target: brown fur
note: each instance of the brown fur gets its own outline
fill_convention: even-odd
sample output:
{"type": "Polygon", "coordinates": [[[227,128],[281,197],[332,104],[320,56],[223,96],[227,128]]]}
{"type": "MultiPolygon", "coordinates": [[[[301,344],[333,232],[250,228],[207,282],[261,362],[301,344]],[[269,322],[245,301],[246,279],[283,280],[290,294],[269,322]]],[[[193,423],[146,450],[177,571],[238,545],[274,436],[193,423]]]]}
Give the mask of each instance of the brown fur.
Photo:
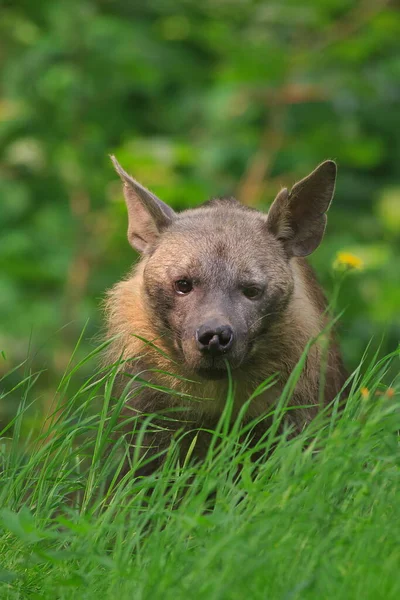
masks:
{"type": "MultiPolygon", "coordinates": [[[[125,409],[125,413],[161,413],[170,408],[182,409],[168,426],[162,433],[147,436],[145,443],[154,451],[167,447],[174,430],[180,428],[188,431],[200,427],[214,427],[223,411],[228,389],[228,378],[213,380],[199,376],[196,370],[197,354],[191,340],[184,331],[179,313],[186,305],[169,296],[169,281],[182,277],[184,273],[204,270],[204,277],[218,283],[224,273],[228,282],[240,276],[256,264],[268,264],[268,293],[273,299],[273,311],[260,317],[268,319],[266,328],[257,330],[242,368],[239,358],[232,372],[235,389],[233,418],[259,384],[272,375],[279,373],[277,383],[255,398],[250,404],[246,418],[251,419],[267,414],[274,405],[309,340],[317,338],[328,323],[325,298],[312,270],[301,254],[309,251],[323,234],[330,197],[324,194],[320,222],[314,214],[311,233],[304,229],[298,232],[296,223],[303,218],[297,203],[295,224],[286,212],[293,198],[281,192],[270,211],[273,216],[270,223],[265,215],[242,206],[232,199],[214,200],[199,208],[183,212],[172,227],[159,214],[157,226],[144,224],[153,237],[148,244],[140,236],[140,250],[144,252],[142,259],[125,280],[115,285],[108,294],[106,305],[108,335],[113,338],[106,357],[108,363],[124,359],[123,371],[132,375],[138,374],[152,385],[170,388],[170,394],[134,382],[130,399],[125,409]],[[264,247],[255,250],[254,235],[269,227],[264,247]],[[293,237],[294,254],[290,256],[290,242],[293,237]],[[163,316],[164,305],[169,309],[163,316]]],[[[311,347],[306,362],[291,399],[291,404],[300,408],[289,412],[287,420],[298,433],[319,411],[321,362],[327,347],[327,366],[323,398],[326,403],[332,400],[343,386],[345,375],[340,353],[330,332],[311,347]]],[[[199,310],[219,315],[216,295],[192,309],[194,320],[198,315],[199,310]]],[[[130,189],[128,203],[137,202],[132,181],[118,165],[117,169],[130,189]]],[[[194,454],[204,455],[208,439],[204,436],[198,439],[194,454]]],[[[138,235],[131,218],[135,206],[131,203],[129,236],[137,239],[138,235]]],[[[296,184],[303,195],[307,182],[296,184]]],[[[128,380],[121,375],[120,384],[121,390],[128,380]]],[[[174,218],[171,210],[167,218],[174,218]]]]}

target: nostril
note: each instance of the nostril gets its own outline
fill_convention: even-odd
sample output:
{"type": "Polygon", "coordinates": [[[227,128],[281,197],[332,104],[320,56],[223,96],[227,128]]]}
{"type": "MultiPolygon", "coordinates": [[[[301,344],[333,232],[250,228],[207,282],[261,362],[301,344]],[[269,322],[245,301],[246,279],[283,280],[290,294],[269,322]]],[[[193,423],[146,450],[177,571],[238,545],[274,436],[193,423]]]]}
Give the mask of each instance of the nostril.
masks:
{"type": "Polygon", "coordinates": [[[219,334],[219,338],[221,346],[225,347],[229,346],[232,341],[233,337],[233,332],[231,328],[230,327],[226,327],[222,329],[222,330],[219,334]]]}
{"type": "Polygon", "coordinates": [[[197,335],[198,340],[202,345],[207,346],[208,346],[213,339],[214,338],[218,339],[215,331],[206,331],[202,333],[201,334],[199,329],[198,332],[198,337],[197,335]]]}

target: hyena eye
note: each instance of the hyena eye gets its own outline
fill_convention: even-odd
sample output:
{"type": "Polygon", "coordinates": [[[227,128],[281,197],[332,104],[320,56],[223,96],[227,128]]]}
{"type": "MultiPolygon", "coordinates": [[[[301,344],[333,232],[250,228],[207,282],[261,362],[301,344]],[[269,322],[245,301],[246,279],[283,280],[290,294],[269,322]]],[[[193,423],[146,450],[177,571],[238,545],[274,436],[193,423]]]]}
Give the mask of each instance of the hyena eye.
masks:
{"type": "Polygon", "coordinates": [[[183,295],[187,294],[193,289],[193,285],[191,281],[186,279],[181,279],[176,281],[174,285],[176,291],[179,295],[183,295]]]}
{"type": "Polygon", "coordinates": [[[252,299],[257,299],[261,296],[262,292],[262,289],[256,286],[248,285],[242,287],[242,292],[247,298],[252,299]]]}

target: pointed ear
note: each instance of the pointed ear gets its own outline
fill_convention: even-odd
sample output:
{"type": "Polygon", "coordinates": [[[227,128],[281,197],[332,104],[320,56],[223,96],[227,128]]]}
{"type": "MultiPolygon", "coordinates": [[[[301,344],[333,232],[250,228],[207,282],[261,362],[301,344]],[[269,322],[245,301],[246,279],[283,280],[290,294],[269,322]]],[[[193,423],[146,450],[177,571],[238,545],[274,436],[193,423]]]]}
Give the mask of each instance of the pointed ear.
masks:
{"type": "Polygon", "coordinates": [[[128,239],[132,247],[141,252],[146,251],[147,248],[154,243],[161,232],[172,223],[175,216],[174,211],[138,182],[125,172],[114,156],[110,156],[116,171],[123,181],[124,187],[124,194],[128,212],[128,239]]]}
{"type": "Polygon", "coordinates": [[[334,194],[336,175],[336,164],[332,161],[326,161],[321,164],[309,175],[294,185],[289,194],[287,189],[280,190],[267,215],[267,225],[270,232],[283,242],[289,256],[306,256],[312,253],[319,245],[323,237],[327,220],[326,214],[334,194]]]}

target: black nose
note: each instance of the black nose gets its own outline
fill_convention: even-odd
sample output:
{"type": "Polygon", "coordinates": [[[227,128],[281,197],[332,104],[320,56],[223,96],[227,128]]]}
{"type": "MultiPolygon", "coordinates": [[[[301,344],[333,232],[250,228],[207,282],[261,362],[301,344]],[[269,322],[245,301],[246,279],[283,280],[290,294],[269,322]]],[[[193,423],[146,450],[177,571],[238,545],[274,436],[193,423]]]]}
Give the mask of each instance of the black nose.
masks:
{"type": "Polygon", "coordinates": [[[196,334],[197,343],[199,348],[202,352],[209,353],[213,355],[223,354],[229,350],[233,342],[233,331],[231,327],[227,325],[217,325],[210,323],[203,324],[197,331],[196,334]]]}

